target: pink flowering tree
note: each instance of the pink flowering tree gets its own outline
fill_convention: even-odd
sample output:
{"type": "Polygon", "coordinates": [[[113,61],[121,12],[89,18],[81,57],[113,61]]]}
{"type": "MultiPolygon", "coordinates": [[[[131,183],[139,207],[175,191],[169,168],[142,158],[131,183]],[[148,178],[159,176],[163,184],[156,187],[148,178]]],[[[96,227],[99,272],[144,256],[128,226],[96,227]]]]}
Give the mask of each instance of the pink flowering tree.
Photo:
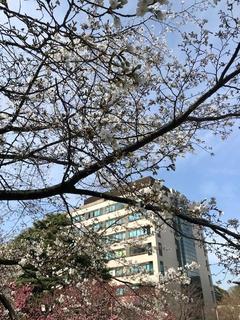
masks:
{"type": "MultiPolygon", "coordinates": [[[[89,280],[72,287],[67,287],[48,292],[47,291],[40,294],[34,294],[32,286],[21,286],[11,285],[11,296],[12,306],[16,311],[17,317],[10,317],[11,319],[30,320],[63,320],[67,319],[72,320],[128,320],[140,317],[144,320],[175,320],[174,316],[170,314],[167,308],[160,310],[153,307],[150,302],[154,296],[153,291],[148,288],[141,292],[129,292],[124,298],[116,296],[114,288],[105,283],[99,283],[89,280]]],[[[3,316],[3,311],[0,315],[3,316]]]]}

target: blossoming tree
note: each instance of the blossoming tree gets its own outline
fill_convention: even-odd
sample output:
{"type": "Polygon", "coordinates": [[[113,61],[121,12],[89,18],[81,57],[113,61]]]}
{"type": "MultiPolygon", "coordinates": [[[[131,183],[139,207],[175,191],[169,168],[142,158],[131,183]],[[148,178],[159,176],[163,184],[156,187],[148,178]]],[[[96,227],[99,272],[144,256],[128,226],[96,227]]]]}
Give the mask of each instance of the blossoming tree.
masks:
{"type": "MultiPolygon", "coordinates": [[[[104,263],[105,250],[98,245],[99,249],[90,242],[88,237],[77,235],[68,217],[64,214],[48,215],[44,220],[36,222],[33,227],[25,231],[10,243],[1,249],[1,255],[5,256],[5,261],[1,260],[1,264],[12,266],[12,272],[1,267],[1,291],[5,293],[0,296],[0,300],[4,308],[0,309],[0,315],[1,319],[46,320],[59,320],[63,319],[76,320],[127,320],[141,318],[145,320],[168,320],[177,319],[173,305],[190,304],[190,296],[180,291],[181,285],[189,285],[190,279],[187,275],[187,271],[196,269],[194,264],[187,266],[185,270],[181,268],[177,270],[170,268],[165,275],[161,275],[159,283],[155,284],[148,282],[143,283],[137,288],[132,286],[131,282],[122,284],[109,282],[112,278],[104,263]],[[118,294],[119,289],[125,290],[124,296],[118,294]]],[[[202,299],[196,299],[195,304],[202,299]]]]}
{"type": "MultiPolygon", "coordinates": [[[[83,197],[91,195],[137,206],[154,213],[158,220],[166,221],[163,211],[171,211],[175,216],[206,229],[210,238],[216,233],[223,241],[212,241],[225,265],[229,265],[229,256],[234,264],[231,270],[236,272],[236,252],[239,248],[238,222],[235,217],[226,224],[220,220],[215,202],[192,204],[176,193],[163,191],[161,186],[155,185],[147,195],[135,190],[131,181],[147,172],[157,174],[160,168],[174,169],[176,158],[194,150],[196,145],[207,146],[200,136],[204,132],[211,132],[225,139],[240,116],[239,101],[239,33],[239,0],[206,0],[199,3],[193,0],[186,4],[163,0],[140,0],[129,3],[125,0],[96,1],[84,0],[49,0],[21,1],[1,0],[0,5],[0,38],[1,62],[0,95],[1,101],[0,116],[1,152],[0,185],[1,219],[9,221],[11,216],[17,219],[31,215],[40,215],[42,211],[61,210],[70,211],[70,207],[83,197]],[[201,18],[203,10],[216,18],[215,26],[211,27],[206,19],[201,18]],[[118,189],[119,197],[104,192],[110,188],[118,189]],[[175,43],[172,49],[168,42],[168,36],[174,37],[175,43]],[[221,256],[220,246],[224,246],[228,255],[221,256]]],[[[8,265],[7,261],[2,259],[2,265],[8,265]]]]}

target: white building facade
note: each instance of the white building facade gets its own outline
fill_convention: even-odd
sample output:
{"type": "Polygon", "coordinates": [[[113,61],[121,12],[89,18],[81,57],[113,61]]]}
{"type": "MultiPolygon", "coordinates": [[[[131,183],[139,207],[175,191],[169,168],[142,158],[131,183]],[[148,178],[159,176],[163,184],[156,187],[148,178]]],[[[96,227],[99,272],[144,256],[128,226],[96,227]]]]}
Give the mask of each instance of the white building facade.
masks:
{"type": "MultiPolygon", "coordinates": [[[[86,200],[83,206],[73,214],[75,222],[81,222],[81,225],[88,230],[92,230],[98,234],[105,242],[109,249],[107,255],[108,263],[107,267],[114,278],[119,278],[137,284],[145,281],[155,283],[159,282],[159,275],[164,273],[168,268],[183,266],[194,261],[200,265],[199,270],[190,273],[189,275],[198,286],[202,293],[203,303],[202,319],[211,320],[215,319],[215,312],[216,304],[214,290],[212,283],[208,260],[207,253],[203,245],[194,240],[193,229],[190,224],[176,219],[174,228],[164,226],[160,231],[148,217],[139,211],[128,208],[125,204],[92,197],[86,200]],[[176,230],[181,231],[178,235],[176,230]],[[184,234],[186,237],[180,236],[184,234]]],[[[138,185],[145,188],[154,183],[154,179],[150,178],[143,178],[138,185]]]]}

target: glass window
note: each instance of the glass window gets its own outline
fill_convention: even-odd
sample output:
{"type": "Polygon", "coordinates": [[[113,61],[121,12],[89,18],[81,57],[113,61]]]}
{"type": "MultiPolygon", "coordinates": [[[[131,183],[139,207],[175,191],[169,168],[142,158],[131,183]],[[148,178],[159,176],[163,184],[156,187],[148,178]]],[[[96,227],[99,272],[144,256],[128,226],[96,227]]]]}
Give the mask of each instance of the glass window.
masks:
{"type": "Polygon", "coordinates": [[[133,265],[135,266],[131,266],[129,270],[130,274],[135,274],[140,273],[141,270],[139,265],[133,265]]]}
{"type": "Polygon", "coordinates": [[[114,226],[123,224],[123,219],[121,218],[114,218],[116,219],[111,219],[106,221],[106,228],[108,228],[114,226]]]}
{"type": "Polygon", "coordinates": [[[110,275],[115,276],[115,269],[110,269],[109,271],[110,275]]]}
{"type": "Polygon", "coordinates": [[[115,221],[115,219],[109,219],[111,220],[107,220],[105,223],[106,228],[108,228],[112,226],[113,226],[113,225],[115,221]]]}
{"type": "Polygon", "coordinates": [[[112,260],[121,258],[126,256],[126,250],[124,249],[119,249],[117,250],[108,252],[106,255],[107,260],[112,260]]]}
{"type": "Polygon", "coordinates": [[[114,252],[110,251],[111,252],[107,252],[105,256],[105,259],[109,261],[109,260],[113,260],[114,258],[114,252]]]}
{"type": "Polygon", "coordinates": [[[125,232],[121,232],[119,233],[112,234],[110,235],[105,237],[107,243],[112,243],[120,241],[125,239],[125,232]]]}
{"type": "Polygon", "coordinates": [[[160,243],[158,243],[158,251],[160,256],[164,255],[162,253],[162,244],[160,243]]]}
{"type": "Polygon", "coordinates": [[[121,203],[116,203],[102,208],[90,211],[86,213],[85,214],[85,218],[87,219],[100,216],[101,215],[115,211],[119,210],[125,207],[125,205],[121,203]]]}
{"type": "Polygon", "coordinates": [[[106,207],[102,209],[103,214],[109,213],[110,211],[109,210],[109,206],[106,207]]]}
{"type": "Polygon", "coordinates": [[[133,238],[143,236],[149,234],[150,234],[150,226],[146,226],[148,227],[144,227],[130,230],[128,236],[129,234],[129,238],[133,238]]]}
{"type": "Polygon", "coordinates": [[[114,212],[116,210],[116,206],[114,203],[112,206],[111,204],[108,208],[109,212],[114,212]]]}
{"type": "Polygon", "coordinates": [[[99,209],[97,209],[93,211],[93,217],[97,217],[101,215],[101,210],[99,209]]]}
{"type": "Polygon", "coordinates": [[[152,255],[152,244],[151,243],[147,243],[147,251],[148,255],[152,255]]]}
{"type": "Polygon", "coordinates": [[[124,271],[123,267],[117,267],[119,268],[115,268],[115,276],[123,276],[124,275],[124,271]]]}
{"type": "Polygon", "coordinates": [[[132,286],[131,284],[131,289],[134,290],[138,290],[140,287],[140,285],[138,284],[133,284],[132,286]]]}
{"type": "Polygon", "coordinates": [[[125,204],[121,203],[116,203],[115,205],[115,209],[116,211],[119,210],[123,209],[125,206],[125,204]]]}
{"type": "Polygon", "coordinates": [[[160,261],[160,271],[164,276],[164,265],[163,261],[160,261]]]}
{"type": "Polygon", "coordinates": [[[130,231],[129,232],[129,238],[133,238],[138,237],[144,234],[143,231],[143,229],[134,229],[130,231]]]}
{"type": "Polygon", "coordinates": [[[102,229],[103,225],[102,227],[102,223],[99,222],[99,223],[94,224],[93,227],[94,232],[95,231],[100,231],[98,230],[102,229]]]}
{"type": "Polygon", "coordinates": [[[128,221],[130,222],[138,220],[142,218],[142,214],[139,212],[135,212],[137,213],[132,213],[132,214],[128,216],[128,221]]]}
{"type": "Polygon", "coordinates": [[[116,258],[121,258],[126,256],[126,250],[124,249],[118,249],[120,250],[116,250],[114,251],[115,257],[116,258]]]}
{"type": "Polygon", "coordinates": [[[117,288],[116,289],[116,295],[119,296],[123,296],[125,294],[126,290],[125,288],[121,287],[117,288]]]}
{"type": "Polygon", "coordinates": [[[124,219],[122,218],[117,218],[115,219],[116,221],[115,220],[116,225],[122,225],[124,223],[124,219]]]}
{"type": "Polygon", "coordinates": [[[120,232],[122,233],[117,233],[113,235],[113,239],[117,240],[115,241],[120,241],[124,239],[125,239],[125,232],[120,232]]]}
{"type": "Polygon", "coordinates": [[[145,234],[150,235],[151,234],[151,230],[150,226],[146,226],[142,227],[143,229],[145,234]]]}
{"type": "Polygon", "coordinates": [[[112,241],[111,240],[109,236],[103,236],[102,239],[103,242],[107,244],[108,244],[112,241]]]}
{"type": "Polygon", "coordinates": [[[130,274],[135,274],[139,273],[144,272],[151,274],[153,273],[153,263],[152,261],[147,263],[131,266],[129,270],[130,274]]]}
{"type": "Polygon", "coordinates": [[[80,222],[81,220],[81,216],[74,216],[73,219],[74,222],[80,222]]]}
{"type": "Polygon", "coordinates": [[[132,256],[136,255],[145,254],[146,252],[146,248],[143,246],[132,246],[134,247],[130,247],[129,250],[129,255],[132,256]]]}
{"type": "Polygon", "coordinates": [[[152,254],[152,247],[151,243],[147,243],[149,244],[141,245],[131,246],[129,249],[129,255],[131,256],[144,254],[149,253],[147,254],[152,254]]]}
{"type": "Polygon", "coordinates": [[[150,262],[146,263],[143,267],[145,272],[146,271],[148,273],[152,274],[153,272],[153,262],[150,262]]]}

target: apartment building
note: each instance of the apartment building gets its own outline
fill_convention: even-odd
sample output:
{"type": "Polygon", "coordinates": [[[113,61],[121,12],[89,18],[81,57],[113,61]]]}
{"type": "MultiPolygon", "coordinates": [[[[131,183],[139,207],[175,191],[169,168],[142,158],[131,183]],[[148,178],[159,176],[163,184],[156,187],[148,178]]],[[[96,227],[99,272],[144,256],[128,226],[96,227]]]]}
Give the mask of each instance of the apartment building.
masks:
{"type": "MultiPolygon", "coordinates": [[[[108,262],[108,266],[113,277],[122,279],[136,284],[147,282],[157,283],[159,280],[159,275],[164,273],[168,268],[183,266],[194,261],[200,265],[200,269],[188,273],[192,280],[201,291],[202,295],[204,308],[202,314],[202,319],[210,320],[215,319],[215,308],[216,302],[212,283],[207,254],[205,248],[198,242],[194,241],[194,231],[192,225],[183,221],[178,218],[174,220],[174,228],[165,225],[159,229],[153,222],[148,214],[143,214],[142,211],[130,208],[124,204],[102,199],[91,197],[86,200],[84,204],[78,211],[74,213],[74,219],[76,223],[80,223],[83,228],[97,233],[105,243],[108,249],[107,256],[108,262]]],[[[135,185],[142,190],[146,190],[156,181],[148,177],[137,181],[136,180],[135,185]]],[[[124,288],[119,287],[119,294],[124,294],[124,288]]]]}

